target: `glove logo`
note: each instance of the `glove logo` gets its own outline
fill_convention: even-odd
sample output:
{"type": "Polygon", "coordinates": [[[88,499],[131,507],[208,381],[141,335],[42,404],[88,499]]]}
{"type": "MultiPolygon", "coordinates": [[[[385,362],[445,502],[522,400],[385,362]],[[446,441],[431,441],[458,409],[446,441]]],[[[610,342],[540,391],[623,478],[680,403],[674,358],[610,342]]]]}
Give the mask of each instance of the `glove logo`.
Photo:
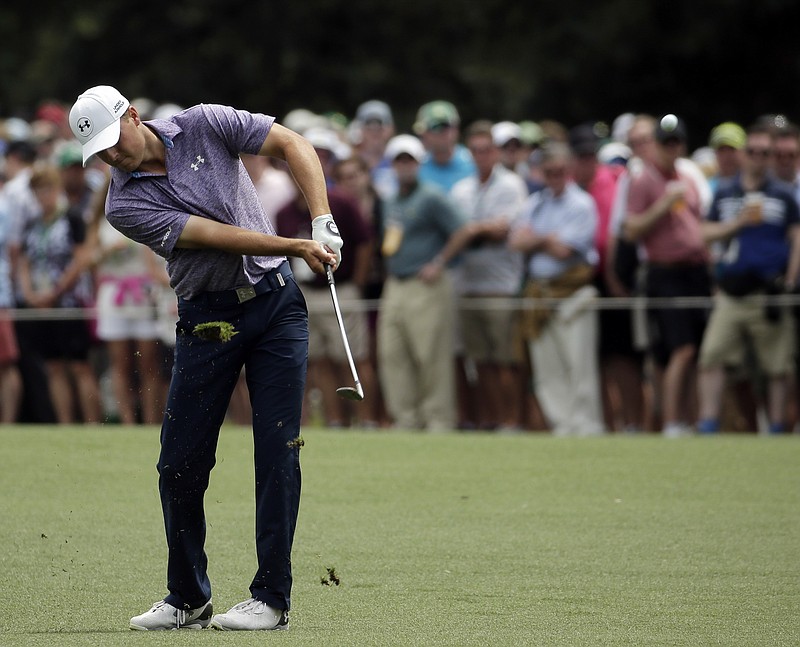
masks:
{"type": "Polygon", "coordinates": [[[331,220],[326,223],[326,225],[330,233],[335,236],[340,236],[339,231],[337,226],[334,221],[331,220]]]}

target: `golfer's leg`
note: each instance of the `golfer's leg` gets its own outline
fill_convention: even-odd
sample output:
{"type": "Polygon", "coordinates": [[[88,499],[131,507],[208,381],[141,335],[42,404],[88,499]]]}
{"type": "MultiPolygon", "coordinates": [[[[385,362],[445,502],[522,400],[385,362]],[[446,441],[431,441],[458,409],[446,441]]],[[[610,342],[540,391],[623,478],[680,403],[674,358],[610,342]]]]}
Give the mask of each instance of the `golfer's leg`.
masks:
{"type": "Polygon", "coordinates": [[[247,360],[246,375],[253,411],[256,515],[256,547],[258,568],[250,587],[252,596],[277,609],[289,609],[292,581],[291,552],[300,501],[301,479],[298,441],[306,376],[308,348],[308,319],[305,303],[296,285],[290,281],[285,288],[259,298],[256,318],[264,327],[247,360]]]}
{"type": "Polygon", "coordinates": [[[174,369],[161,434],[161,452],[158,464],[160,493],[168,547],[168,602],[179,608],[195,608],[205,603],[212,594],[207,574],[207,559],[204,549],[206,530],[203,501],[211,470],[215,463],[215,453],[219,432],[242,362],[242,349],[236,335],[230,342],[204,341],[190,334],[195,322],[221,319],[219,312],[195,320],[196,313],[187,314],[182,311],[176,343],[174,369]]]}

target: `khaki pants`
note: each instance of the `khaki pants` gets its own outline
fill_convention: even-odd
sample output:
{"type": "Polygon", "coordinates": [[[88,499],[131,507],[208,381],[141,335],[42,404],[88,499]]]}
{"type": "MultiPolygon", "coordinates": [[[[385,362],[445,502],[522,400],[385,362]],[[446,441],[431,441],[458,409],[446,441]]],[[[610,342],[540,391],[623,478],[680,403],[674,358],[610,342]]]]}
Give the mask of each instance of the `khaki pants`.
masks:
{"type": "MultiPolygon", "coordinates": [[[[548,321],[539,337],[529,343],[530,356],[534,374],[535,392],[545,415],[552,427],[554,435],[565,436],[586,436],[604,434],[599,382],[598,355],[598,315],[594,309],[586,308],[565,318],[558,312],[548,321]]],[[[569,300],[560,307],[566,311],[569,300]]]]}
{"type": "Polygon", "coordinates": [[[396,427],[409,429],[449,430],[455,428],[454,323],[454,294],[451,279],[444,273],[439,281],[431,285],[416,279],[399,280],[391,277],[386,281],[380,302],[378,325],[378,359],[382,389],[388,410],[396,427]]]}

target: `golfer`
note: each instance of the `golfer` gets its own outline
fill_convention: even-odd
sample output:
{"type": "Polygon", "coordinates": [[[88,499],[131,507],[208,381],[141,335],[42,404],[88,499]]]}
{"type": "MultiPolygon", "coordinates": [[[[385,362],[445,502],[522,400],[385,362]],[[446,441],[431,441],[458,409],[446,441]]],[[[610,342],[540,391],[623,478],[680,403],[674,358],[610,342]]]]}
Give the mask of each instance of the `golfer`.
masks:
{"type": "Polygon", "coordinates": [[[324,264],[337,266],[342,242],[329,211],[324,175],[313,147],[299,135],[275,123],[274,118],[218,105],[199,104],[165,120],[142,121],[135,107],[112,86],[97,86],[80,95],[70,111],[70,128],[82,144],[84,165],[94,154],[113,168],[106,206],[107,221],[129,238],[144,244],[167,259],[171,284],[180,299],[174,367],[161,433],[159,487],[168,547],[167,596],[144,614],[131,618],[130,628],[141,630],[212,627],[223,630],[287,629],[291,584],[291,551],[300,498],[299,428],[306,373],[308,332],[306,304],[292,276],[286,256],[301,257],[315,273],[324,273],[324,264]],[[253,409],[257,570],[250,586],[251,597],[222,614],[213,615],[204,543],[206,528],[203,499],[214,463],[218,436],[235,382],[244,365],[253,409]],[[307,201],[313,222],[313,241],[277,237],[238,155],[243,152],[285,159],[307,201]]]}

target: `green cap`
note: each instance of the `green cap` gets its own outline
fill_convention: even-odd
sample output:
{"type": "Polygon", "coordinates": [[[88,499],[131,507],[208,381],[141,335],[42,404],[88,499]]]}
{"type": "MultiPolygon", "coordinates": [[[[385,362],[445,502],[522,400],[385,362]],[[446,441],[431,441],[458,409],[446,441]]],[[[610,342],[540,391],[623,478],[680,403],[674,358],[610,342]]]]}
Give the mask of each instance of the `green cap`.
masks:
{"type": "Polygon", "coordinates": [[[722,146],[728,146],[740,150],[744,148],[746,141],[746,134],[743,128],[739,125],[733,122],[725,122],[715,127],[711,132],[709,140],[709,144],[712,148],[716,149],[722,146]]]}
{"type": "Polygon", "coordinates": [[[459,115],[455,107],[452,103],[445,101],[437,100],[423,105],[418,111],[416,120],[412,128],[418,135],[437,126],[458,126],[460,123],[459,115]]]}
{"type": "Polygon", "coordinates": [[[82,146],[76,141],[70,141],[61,144],[55,154],[55,161],[60,168],[64,168],[75,165],[83,166],[82,146]]]}

